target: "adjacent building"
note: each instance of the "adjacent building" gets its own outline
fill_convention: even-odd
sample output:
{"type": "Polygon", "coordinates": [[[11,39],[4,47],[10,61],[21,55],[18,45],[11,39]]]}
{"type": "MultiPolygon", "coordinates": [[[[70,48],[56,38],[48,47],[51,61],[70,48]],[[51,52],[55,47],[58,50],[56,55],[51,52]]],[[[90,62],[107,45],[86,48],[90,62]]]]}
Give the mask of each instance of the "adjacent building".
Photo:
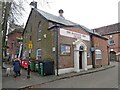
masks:
{"type": "Polygon", "coordinates": [[[19,55],[19,51],[20,45],[19,39],[23,37],[22,36],[23,28],[20,26],[14,24],[13,24],[11,29],[10,27],[10,30],[8,31],[10,31],[7,36],[8,36],[8,40],[7,45],[8,47],[7,52],[11,57],[11,59],[13,59],[19,55]],[[14,28],[13,29],[13,27],[14,27],[14,28]]]}
{"type": "Polygon", "coordinates": [[[2,64],[2,19],[3,21],[2,16],[2,2],[0,0],[0,67],[2,64]]]}
{"type": "Polygon", "coordinates": [[[25,57],[23,58],[27,58],[29,57],[28,54],[30,49],[29,46],[30,42],[32,44],[31,53],[31,58],[35,60],[53,60],[55,63],[55,75],[60,74],[72,72],[78,72],[83,70],[87,70],[91,68],[101,67],[101,66],[109,64],[108,55],[107,38],[106,38],[95,32],[83,26],[70,21],[65,19],[63,15],[63,10],[59,10],[60,16],[56,16],[38,9],[34,8],[32,8],[26,24],[25,28],[23,32],[23,53],[25,57]]]}
{"type": "Polygon", "coordinates": [[[102,27],[94,29],[94,30],[103,36],[107,38],[108,38],[109,53],[109,56],[111,57],[109,57],[111,61],[120,61],[120,23],[115,23],[117,24],[114,24],[102,27]]]}

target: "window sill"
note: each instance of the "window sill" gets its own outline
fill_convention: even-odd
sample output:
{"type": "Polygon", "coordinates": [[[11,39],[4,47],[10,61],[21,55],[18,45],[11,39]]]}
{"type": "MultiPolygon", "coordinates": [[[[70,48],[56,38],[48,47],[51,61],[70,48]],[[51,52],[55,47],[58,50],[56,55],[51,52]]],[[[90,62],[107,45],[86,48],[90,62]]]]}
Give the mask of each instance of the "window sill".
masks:
{"type": "Polygon", "coordinates": [[[41,41],[41,39],[36,40],[39,41],[41,41]]]}

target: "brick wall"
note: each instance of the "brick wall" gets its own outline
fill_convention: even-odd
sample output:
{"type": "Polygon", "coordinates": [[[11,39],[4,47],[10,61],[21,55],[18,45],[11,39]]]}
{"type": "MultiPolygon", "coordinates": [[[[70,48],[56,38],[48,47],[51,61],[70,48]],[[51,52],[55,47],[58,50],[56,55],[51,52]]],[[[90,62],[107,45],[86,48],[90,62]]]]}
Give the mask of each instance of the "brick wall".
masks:
{"type": "Polygon", "coordinates": [[[110,36],[111,35],[112,35],[112,39],[115,40],[115,44],[114,45],[110,45],[110,47],[109,45],[110,49],[114,49],[114,50],[117,54],[120,50],[120,46],[119,39],[120,38],[119,34],[112,34],[108,35],[105,35],[105,38],[106,36],[109,40],[110,36]]]}
{"type": "MultiPolygon", "coordinates": [[[[71,49],[71,54],[69,55],[62,55],[58,54],[60,55],[59,60],[59,68],[64,68],[73,67],[74,65],[74,48],[72,44],[72,43],[77,39],[68,37],[62,36],[60,34],[59,39],[59,53],[60,51],[60,45],[62,44],[66,44],[70,45],[71,49]]],[[[83,30],[79,28],[74,28],[70,27],[72,28],[63,28],[70,31],[72,31],[77,32],[82,34],[89,35],[88,33],[83,30]]],[[[90,48],[90,42],[86,41],[84,41],[86,45],[88,48],[87,47],[87,52],[89,52],[90,48]]],[[[92,61],[91,63],[91,58],[92,57],[88,58],[88,66],[90,64],[91,66],[92,61]]]]}
{"type": "Polygon", "coordinates": [[[22,34],[23,33],[18,32],[14,32],[8,35],[8,41],[7,45],[9,46],[8,53],[10,54],[14,54],[15,56],[16,53],[16,49],[18,45],[19,48],[19,43],[18,43],[16,38],[19,37],[17,38],[21,38],[22,34]],[[12,47],[12,44],[14,40],[14,47],[12,47]]]}
{"type": "Polygon", "coordinates": [[[95,49],[100,49],[102,52],[102,59],[96,59],[95,61],[97,66],[98,65],[107,65],[108,63],[108,52],[107,45],[108,45],[106,40],[99,38],[95,36],[93,36],[93,41],[95,49]]]}
{"type": "Polygon", "coordinates": [[[31,39],[33,43],[32,53],[31,54],[31,58],[36,59],[36,55],[37,49],[42,49],[42,56],[41,58],[42,60],[49,59],[55,60],[55,54],[56,53],[52,52],[52,49],[55,45],[55,38],[54,33],[53,31],[49,31],[48,28],[48,26],[49,22],[42,16],[37,12],[33,10],[30,17],[28,21],[28,23],[25,29],[24,36],[24,43],[23,41],[24,47],[23,45],[24,49],[23,51],[25,51],[26,49],[27,53],[29,49],[28,48],[28,44],[30,40],[29,36],[30,37],[31,34],[31,39]],[[40,23],[41,25],[41,31],[42,29],[41,34],[41,40],[37,40],[39,39],[37,38],[39,27],[38,29],[39,23],[40,22],[42,23],[40,23]],[[44,36],[46,33],[46,38],[44,38],[44,36]]]}

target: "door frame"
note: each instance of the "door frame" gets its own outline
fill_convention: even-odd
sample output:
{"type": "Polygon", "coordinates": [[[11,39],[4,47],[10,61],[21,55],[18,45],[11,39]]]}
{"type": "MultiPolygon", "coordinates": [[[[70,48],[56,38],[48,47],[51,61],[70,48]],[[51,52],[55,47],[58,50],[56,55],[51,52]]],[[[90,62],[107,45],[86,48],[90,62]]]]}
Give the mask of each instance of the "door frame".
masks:
{"type": "Polygon", "coordinates": [[[80,50],[79,51],[80,46],[83,46],[84,48],[82,52],[82,68],[83,70],[87,70],[87,47],[84,42],[85,41],[80,40],[76,40],[76,42],[74,44],[74,71],[76,72],[80,72],[79,65],[80,65],[79,62],[79,52],[80,50]]]}
{"type": "Polygon", "coordinates": [[[83,68],[83,51],[79,51],[79,69],[82,69],[83,68]],[[81,58],[80,58],[80,55],[81,55],[81,58]],[[80,64],[80,63],[82,63],[80,64]],[[80,60],[81,59],[81,60],[80,60]],[[81,66],[80,66],[81,65],[81,66]]]}

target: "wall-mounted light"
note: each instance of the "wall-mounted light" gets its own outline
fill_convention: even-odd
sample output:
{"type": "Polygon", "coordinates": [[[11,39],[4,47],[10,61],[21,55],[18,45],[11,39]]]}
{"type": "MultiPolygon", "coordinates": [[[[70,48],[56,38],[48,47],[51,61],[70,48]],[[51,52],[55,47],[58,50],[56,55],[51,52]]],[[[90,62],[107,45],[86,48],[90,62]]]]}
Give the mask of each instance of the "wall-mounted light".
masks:
{"type": "Polygon", "coordinates": [[[114,36],[110,35],[110,39],[111,38],[114,36]]]}
{"type": "Polygon", "coordinates": [[[46,36],[48,35],[44,34],[44,38],[48,37],[46,36]]]}
{"type": "Polygon", "coordinates": [[[52,51],[55,52],[55,47],[54,48],[53,46],[52,51]]]}

